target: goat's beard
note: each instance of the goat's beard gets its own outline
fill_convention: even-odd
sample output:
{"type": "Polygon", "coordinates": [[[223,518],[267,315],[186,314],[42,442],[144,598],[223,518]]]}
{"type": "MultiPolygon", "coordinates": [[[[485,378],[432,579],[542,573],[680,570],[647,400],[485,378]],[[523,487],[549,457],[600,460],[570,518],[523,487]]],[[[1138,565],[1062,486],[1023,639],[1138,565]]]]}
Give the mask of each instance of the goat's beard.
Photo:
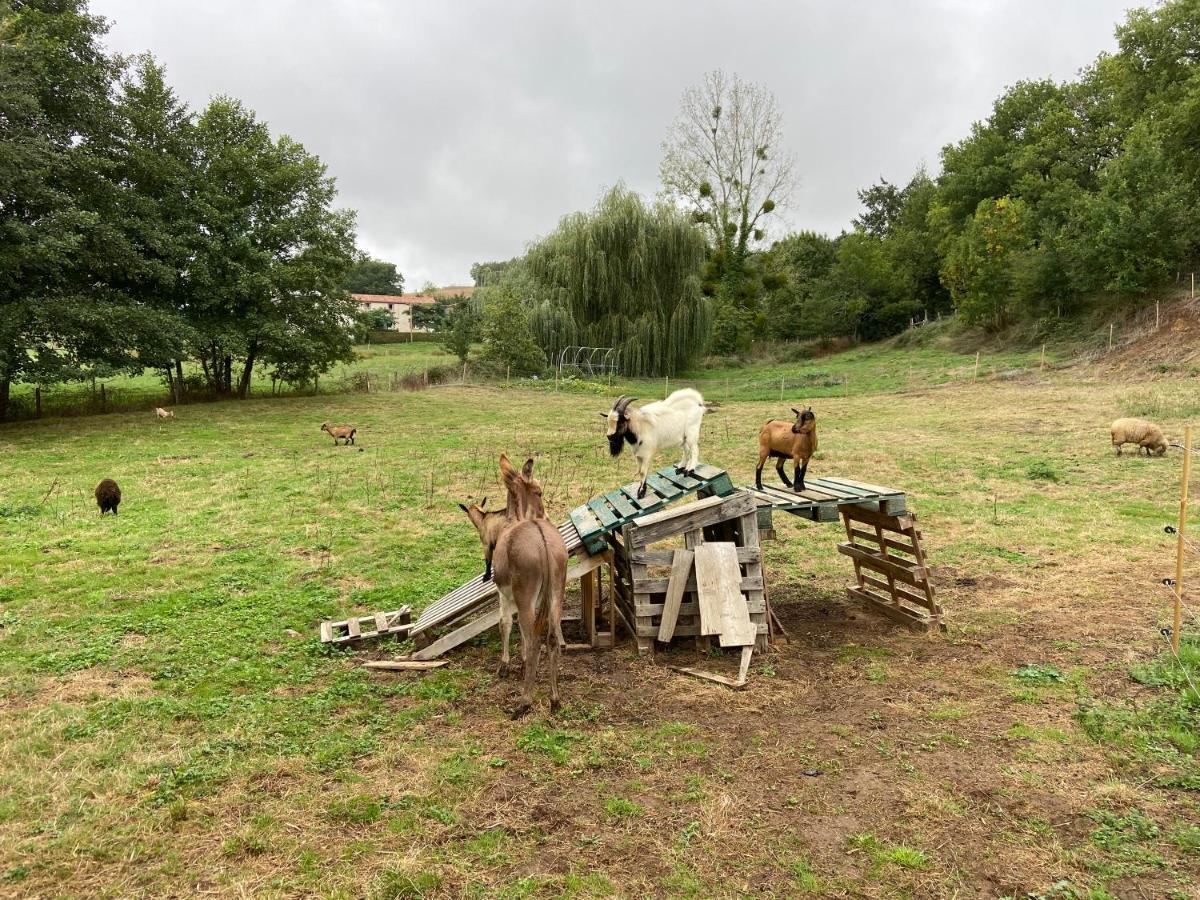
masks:
{"type": "Polygon", "coordinates": [[[620,456],[624,443],[632,445],[637,444],[637,438],[632,432],[627,429],[623,432],[619,432],[608,436],[610,451],[612,457],[620,456]]]}

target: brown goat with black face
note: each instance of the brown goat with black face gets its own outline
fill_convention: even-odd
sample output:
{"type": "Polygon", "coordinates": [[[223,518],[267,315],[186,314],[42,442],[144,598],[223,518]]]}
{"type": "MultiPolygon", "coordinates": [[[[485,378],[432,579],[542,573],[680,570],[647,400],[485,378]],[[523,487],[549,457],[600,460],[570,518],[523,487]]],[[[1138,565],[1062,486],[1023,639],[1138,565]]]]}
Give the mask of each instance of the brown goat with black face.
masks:
{"type": "Polygon", "coordinates": [[[478,532],[483,549],[486,569],[482,580],[486,582],[492,579],[492,564],[493,554],[501,533],[509,521],[505,510],[484,510],[488,500],[486,497],[479,503],[468,506],[460,503],[458,507],[464,511],[478,532]]]}
{"type": "Polygon", "coordinates": [[[761,427],[759,437],[759,457],[756,470],[756,488],[762,490],[761,472],[768,457],[776,459],[776,471],[783,483],[798,492],[805,490],[804,480],[809,460],[818,447],[814,415],[810,407],[802,411],[792,408],[797,417],[793,423],[777,420],[770,420],[761,427]],[[792,459],[794,464],[794,481],[789,481],[784,471],[786,459],[792,459]]]}
{"type": "Polygon", "coordinates": [[[110,510],[115,517],[118,513],[118,507],[121,501],[121,492],[119,486],[114,480],[105,478],[99,483],[94,492],[96,501],[102,515],[110,510]]]}
{"type": "Polygon", "coordinates": [[[566,583],[568,555],[561,533],[545,517],[541,486],[533,477],[533,459],[528,459],[520,472],[512,465],[505,454],[500,459],[501,474],[508,491],[507,513],[510,523],[502,532],[494,552],[494,579],[501,596],[502,668],[507,664],[508,647],[507,632],[512,613],[516,611],[520,633],[524,678],[520,700],[511,713],[516,719],[532,707],[534,683],[542,635],[546,638],[550,654],[551,712],[557,711],[560,704],[557,676],[560,652],[565,643],[562,633],[561,622],[566,583]]]}

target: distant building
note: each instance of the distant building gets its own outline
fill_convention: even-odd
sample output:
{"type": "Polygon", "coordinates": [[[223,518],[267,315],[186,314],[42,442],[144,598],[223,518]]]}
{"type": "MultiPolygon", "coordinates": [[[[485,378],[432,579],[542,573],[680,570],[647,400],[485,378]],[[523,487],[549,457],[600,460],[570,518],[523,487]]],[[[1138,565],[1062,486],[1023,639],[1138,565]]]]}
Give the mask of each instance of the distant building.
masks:
{"type": "Polygon", "coordinates": [[[412,326],[412,310],[414,306],[433,305],[437,300],[460,295],[469,297],[474,293],[475,287],[450,287],[439,289],[428,295],[424,294],[407,293],[398,295],[350,294],[361,311],[384,309],[392,313],[393,319],[392,330],[400,332],[426,332],[430,329],[412,326]]]}

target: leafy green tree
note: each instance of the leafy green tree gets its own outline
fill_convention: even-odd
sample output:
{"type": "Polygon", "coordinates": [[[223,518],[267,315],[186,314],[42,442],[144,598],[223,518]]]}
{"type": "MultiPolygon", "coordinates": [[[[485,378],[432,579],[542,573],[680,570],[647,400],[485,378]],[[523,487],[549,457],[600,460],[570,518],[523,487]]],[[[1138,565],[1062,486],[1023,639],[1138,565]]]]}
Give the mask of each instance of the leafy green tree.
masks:
{"type": "Polygon", "coordinates": [[[1173,168],[1160,140],[1148,125],[1139,121],[1129,132],[1120,155],[1107,163],[1101,171],[1099,191],[1086,196],[1079,204],[1073,230],[1076,267],[1075,278],[1087,289],[1113,291],[1121,294],[1143,293],[1172,280],[1200,234],[1195,221],[1195,202],[1185,178],[1173,168]]]}
{"type": "Polygon", "coordinates": [[[403,293],[404,279],[394,263],[374,259],[364,254],[358,257],[351,266],[343,280],[342,286],[347,292],[354,293],[385,295],[399,295],[403,293]]]}
{"type": "Polygon", "coordinates": [[[520,296],[506,283],[486,292],[480,327],[481,349],[478,362],[495,374],[508,373],[523,376],[538,374],[546,368],[546,355],[533,338],[529,313],[520,296]]]}
{"type": "Polygon", "coordinates": [[[220,97],[211,102],[195,125],[201,158],[194,182],[204,239],[189,270],[188,315],[196,335],[194,353],[200,360],[211,388],[219,394],[247,396],[256,362],[286,366],[303,357],[306,369],[318,373],[351,356],[351,332],[344,326],[356,309],[341,284],[354,258],[353,213],[332,208],[336,188],[324,165],[290,137],[272,139],[266,126],[236,100],[220,97]],[[241,370],[235,381],[235,362],[241,370]]]}
{"type": "Polygon", "coordinates": [[[1022,200],[1004,197],[997,200],[981,200],[973,218],[952,242],[943,267],[942,278],[949,288],[957,308],[968,323],[998,329],[1011,322],[1014,311],[1014,289],[1015,267],[1030,247],[1028,232],[1028,209],[1022,200]]]}
{"type": "Polygon", "coordinates": [[[899,216],[904,203],[904,191],[881,178],[879,183],[857,192],[857,196],[865,208],[864,212],[853,220],[854,226],[863,232],[882,239],[888,235],[894,222],[899,216]]]}
{"type": "Polygon", "coordinates": [[[395,325],[395,318],[391,310],[380,308],[372,308],[358,312],[368,330],[373,331],[388,331],[393,329],[395,325]]]}
{"type": "Polygon", "coordinates": [[[705,251],[704,236],[683,212],[668,204],[647,205],[637,194],[619,186],[607,192],[593,210],[564,216],[555,232],[531,248],[522,266],[509,267],[501,286],[529,300],[531,307],[530,323],[541,347],[552,360],[564,347],[574,345],[614,347],[620,351],[622,372],[628,375],[671,375],[695,361],[708,346],[711,323],[710,303],[701,294],[698,278],[705,251]]]}
{"type": "Polygon", "coordinates": [[[517,263],[519,259],[515,258],[505,261],[482,262],[473,264],[470,270],[470,274],[475,286],[480,287],[495,285],[499,283],[507,269],[517,263]]]}
{"type": "Polygon", "coordinates": [[[448,310],[442,332],[442,348],[456,356],[461,364],[468,360],[473,344],[479,340],[480,318],[476,305],[471,301],[456,303],[448,310]]]}
{"type": "Polygon", "coordinates": [[[101,233],[108,174],[97,150],[114,128],[112,89],[121,68],[120,60],[105,53],[99,42],[107,29],[102,19],[89,14],[82,0],[19,3],[0,0],[0,420],[7,418],[11,383],[77,377],[92,356],[120,368],[135,359],[136,336],[145,333],[138,312],[88,270],[106,241],[101,233]]]}
{"type": "Polygon", "coordinates": [[[792,234],[776,242],[761,256],[765,272],[763,279],[764,287],[765,335],[776,340],[794,340],[801,337],[824,336],[805,333],[803,326],[807,304],[812,300],[814,288],[828,273],[836,260],[837,250],[835,241],[823,235],[808,231],[792,234]]]}

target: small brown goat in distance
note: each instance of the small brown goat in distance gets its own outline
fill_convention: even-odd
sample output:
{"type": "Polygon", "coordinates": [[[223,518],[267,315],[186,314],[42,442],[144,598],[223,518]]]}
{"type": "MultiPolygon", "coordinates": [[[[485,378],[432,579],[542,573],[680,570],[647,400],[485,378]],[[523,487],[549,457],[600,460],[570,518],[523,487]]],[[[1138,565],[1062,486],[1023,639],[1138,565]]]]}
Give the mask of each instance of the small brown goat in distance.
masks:
{"type": "Polygon", "coordinates": [[[565,644],[561,626],[568,556],[561,534],[546,518],[542,498],[542,487],[533,477],[534,460],[530,458],[519,472],[504,455],[500,456],[500,471],[508,493],[507,514],[511,522],[501,533],[494,552],[494,579],[500,594],[502,652],[501,669],[506,669],[508,658],[508,639],[512,613],[516,612],[520,632],[523,669],[523,685],[520,699],[512,711],[513,718],[520,717],[532,708],[534,684],[543,634],[549,646],[551,695],[550,706],[552,713],[559,708],[558,669],[561,650],[565,644]]]}
{"type": "Polygon", "coordinates": [[[118,513],[118,507],[121,501],[121,492],[119,486],[114,480],[105,478],[97,486],[94,493],[96,501],[102,515],[106,512],[111,511],[115,517],[118,513]]]}
{"type": "Polygon", "coordinates": [[[814,414],[809,406],[803,411],[791,408],[796,415],[794,423],[778,420],[769,420],[760,428],[759,441],[759,456],[756,471],[756,488],[762,490],[762,471],[768,456],[776,459],[776,471],[783,483],[798,492],[805,490],[805,476],[809,460],[816,451],[818,445],[814,414]],[[784,471],[786,459],[792,459],[794,466],[794,481],[789,481],[784,471]]]}
{"type": "Polygon", "coordinates": [[[158,419],[162,419],[175,418],[175,414],[174,411],[159,407],[155,407],[155,412],[158,419]]]}
{"type": "Polygon", "coordinates": [[[484,582],[491,580],[493,572],[493,556],[500,534],[509,523],[506,510],[484,510],[488,499],[485,497],[480,503],[468,506],[460,503],[458,507],[464,511],[478,532],[484,555],[485,565],[484,582]]]}
{"type": "Polygon", "coordinates": [[[323,423],[320,430],[327,433],[334,439],[335,447],[340,439],[344,440],[347,445],[353,445],[355,441],[356,428],[349,426],[331,426],[327,423],[323,423]]]}

